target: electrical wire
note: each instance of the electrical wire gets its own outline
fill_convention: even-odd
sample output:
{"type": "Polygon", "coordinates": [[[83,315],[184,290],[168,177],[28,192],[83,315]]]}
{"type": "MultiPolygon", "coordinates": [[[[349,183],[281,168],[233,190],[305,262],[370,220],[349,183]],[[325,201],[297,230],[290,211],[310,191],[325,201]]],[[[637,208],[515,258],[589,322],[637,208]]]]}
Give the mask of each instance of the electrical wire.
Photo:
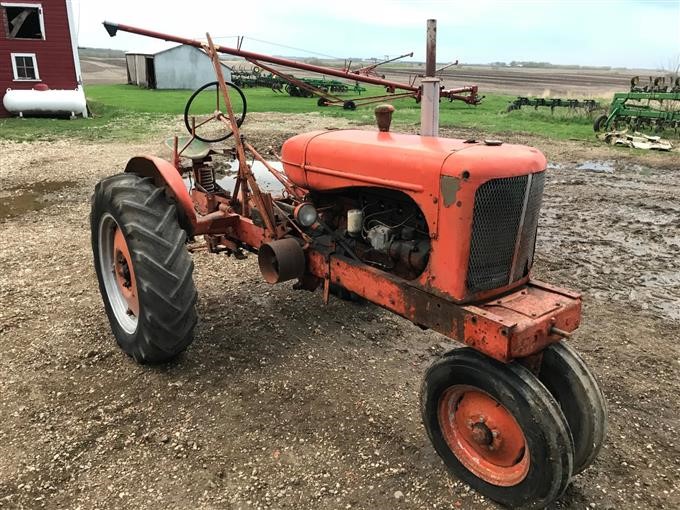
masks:
{"type": "Polygon", "coordinates": [[[368,219],[375,216],[383,214],[390,213],[396,211],[396,209],[389,209],[385,210],[372,213],[364,217],[362,227],[362,236],[365,240],[366,237],[365,234],[367,231],[366,227],[368,219]]]}
{"type": "Polygon", "coordinates": [[[400,227],[404,225],[413,218],[413,215],[411,215],[402,222],[396,225],[389,225],[379,220],[372,220],[373,223],[376,223],[392,229],[394,229],[400,227]]]}
{"type": "Polygon", "coordinates": [[[246,37],[249,39],[262,43],[269,44],[275,46],[293,50],[305,52],[310,54],[324,57],[338,60],[342,60],[338,57],[308,50],[291,46],[281,44],[270,41],[259,39],[252,37],[246,37]]]}
{"type": "MultiPolygon", "coordinates": [[[[274,46],[302,52],[322,57],[329,58],[337,60],[343,60],[342,58],[301,48],[286,45],[270,41],[260,39],[253,37],[247,36],[243,36],[243,40],[249,39],[250,40],[274,46]]],[[[223,36],[213,37],[214,40],[227,39],[238,37],[238,35],[230,35],[228,36],[223,36]]]]}

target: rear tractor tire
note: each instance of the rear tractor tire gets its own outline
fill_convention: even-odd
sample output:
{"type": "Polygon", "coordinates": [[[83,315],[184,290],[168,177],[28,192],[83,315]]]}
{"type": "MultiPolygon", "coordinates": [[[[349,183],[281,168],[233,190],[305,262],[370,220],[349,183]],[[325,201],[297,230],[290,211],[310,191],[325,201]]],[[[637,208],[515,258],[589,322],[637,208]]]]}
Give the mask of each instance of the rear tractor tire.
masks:
{"type": "Polygon", "coordinates": [[[195,307],[197,294],[192,276],[194,263],[185,247],[186,234],[179,225],[176,207],[167,197],[164,188],[156,186],[152,179],[126,173],[107,178],[97,184],[92,199],[90,220],[93,255],[100,290],[112,331],[121,349],[140,363],[157,363],[170,360],[182,352],[191,344],[197,319],[195,307]]]}
{"type": "Polygon", "coordinates": [[[461,348],[453,351],[433,364],[427,371],[421,390],[421,409],[424,425],[435,449],[451,472],[486,497],[513,508],[544,508],[560,496],[569,484],[573,472],[574,446],[568,423],[558,403],[532,372],[517,362],[503,364],[469,348],[461,348]]]}

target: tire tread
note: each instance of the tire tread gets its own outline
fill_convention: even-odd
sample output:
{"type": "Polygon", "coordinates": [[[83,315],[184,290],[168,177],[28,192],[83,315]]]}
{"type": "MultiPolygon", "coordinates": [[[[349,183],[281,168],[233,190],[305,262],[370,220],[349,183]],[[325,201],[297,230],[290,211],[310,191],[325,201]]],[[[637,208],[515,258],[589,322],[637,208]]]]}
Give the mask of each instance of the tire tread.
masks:
{"type": "Polygon", "coordinates": [[[91,222],[95,260],[98,256],[95,246],[99,217],[106,211],[113,216],[125,235],[130,250],[142,311],[138,324],[138,331],[133,340],[116,331],[114,317],[107,311],[118,342],[122,349],[139,362],[162,362],[172,359],[187,348],[193,342],[193,331],[197,322],[196,306],[197,293],[193,280],[193,263],[190,255],[185,248],[186,234],[179,224],[176,205],[166,196],[164,188],[156,186],[153,180],[133,174],[119,174],[102,180],[96,185],[92,201],[91,222]]]}

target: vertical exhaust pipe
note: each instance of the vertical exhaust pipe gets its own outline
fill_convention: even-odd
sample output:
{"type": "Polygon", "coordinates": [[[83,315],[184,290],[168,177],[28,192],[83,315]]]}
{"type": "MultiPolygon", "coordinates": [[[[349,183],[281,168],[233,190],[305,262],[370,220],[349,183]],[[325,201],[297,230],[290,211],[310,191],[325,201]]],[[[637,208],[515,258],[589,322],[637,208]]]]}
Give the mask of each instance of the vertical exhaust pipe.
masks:
{"type": "Polygon", "coordinates": [[[430,18],[427,22],[426,61],[426,76],[421,83],[422,90],[421,103],[421,127],[420,132],[421,136],[438,136],[439,118],[440,80],[435,77],[436,67],[436,20],[430,18]]]}

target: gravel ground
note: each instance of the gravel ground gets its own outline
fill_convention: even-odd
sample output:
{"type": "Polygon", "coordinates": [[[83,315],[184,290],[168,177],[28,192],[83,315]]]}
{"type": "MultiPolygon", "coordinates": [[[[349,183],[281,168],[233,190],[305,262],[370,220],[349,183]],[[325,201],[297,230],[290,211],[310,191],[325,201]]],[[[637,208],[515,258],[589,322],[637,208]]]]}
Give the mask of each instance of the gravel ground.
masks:
{"type": "MultiPolygon", "coordinates": [[[[116,348],[98,294],[89,243],[89,198],[96,180],[121,170],[131,154],[163,152],[155,139],[134,144],[90,144],[74,141],[22,143],[0,142],[0,226],[2,233],[0,285],[0,508],[303,508],[497,508],[447,473],[428,441],[418,415],[417,392],[425,367],[456,344],[370,305],[363,306],[335,300],[324,308],[318,294],[294,292],[289,284],[271,287],[262,282],[253,256],[244,261],[202,253],[194,255],[201,318],[194,345],[177,362],[161,367],[139,367],[116,348]]],[[[632,153],[611,148],[509,135],[506,139],[534,144],[553,161],[546,188],[535,272],[538,278],[584,291],[584,322],[573,343],[599,378],[609,405],[610,421],[607,443],[593,466],[575,480],[556,508],[680,508],[680,346],[680,179],[678,155],[632,153]],[[580,166],[586,160],[610,163],[580,166]]],[[[245,131],[263,151],[276,150],[287,136],[308,129],[345,125],[343,119],[271,114],[252,116],[245,131]]],[[[449,135],[469,137],[476,133],[449,131],[449,135]]]]}

